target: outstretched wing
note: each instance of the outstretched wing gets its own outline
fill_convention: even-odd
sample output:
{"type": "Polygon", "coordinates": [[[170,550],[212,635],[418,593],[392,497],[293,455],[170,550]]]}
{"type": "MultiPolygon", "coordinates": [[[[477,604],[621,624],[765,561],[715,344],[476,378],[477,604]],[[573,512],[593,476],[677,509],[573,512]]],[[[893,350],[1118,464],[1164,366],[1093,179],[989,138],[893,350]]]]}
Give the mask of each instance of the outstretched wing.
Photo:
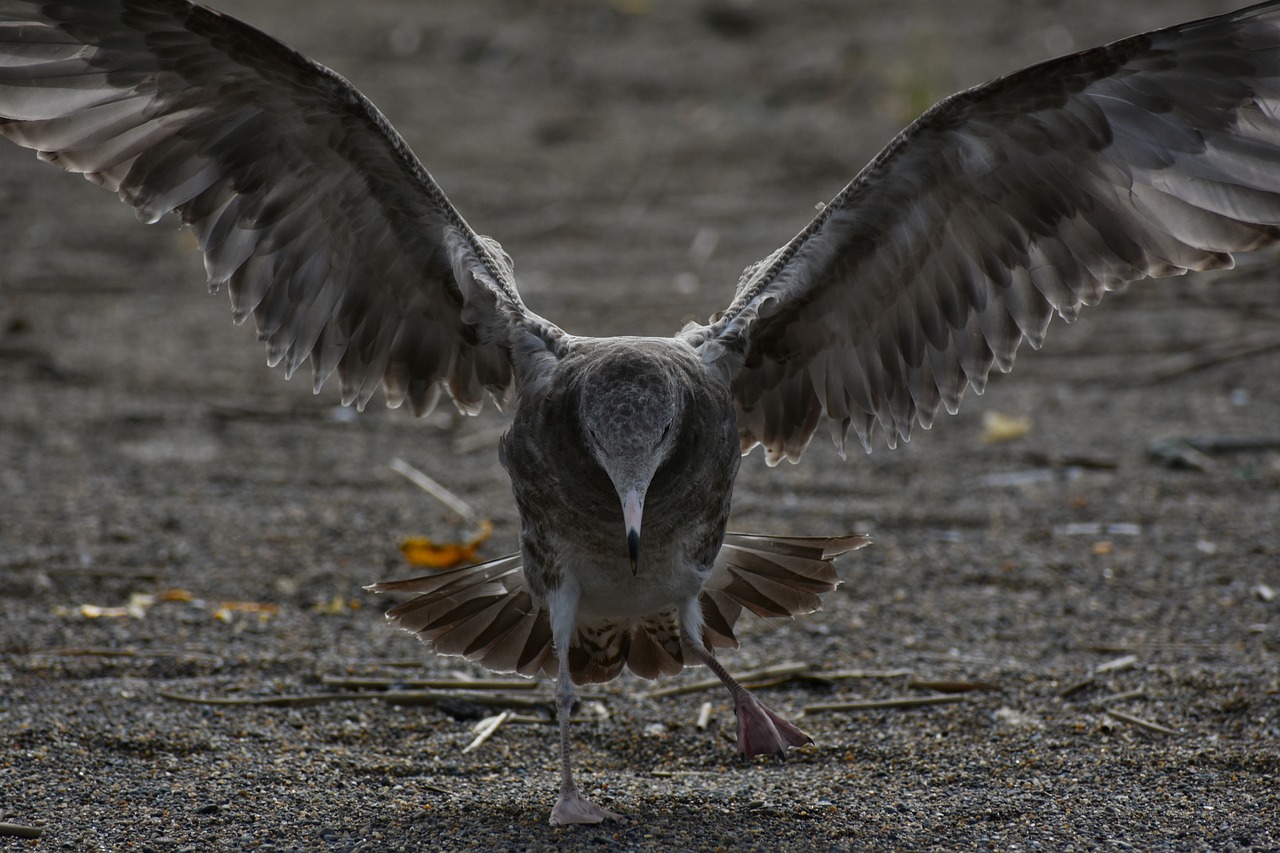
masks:
{"type": "Polygon", "coordinates": [[[252,314],[272,365],[283,362],[289,374],[310,357],[316,390],[336,368],[344,402],[364,406],[380,382],[393,406],[407,399],[419,415],[431,410],[444,386],[462,411],[478,411],[487,391],[501,402],[513,386],[508,331],[519,326],[551,346],[560,331],[526,311],[514,287],[509,261],[496,243],[473,233],[383,115],[344,79],[240,21],[184,0],[0,0],[0,134],[116,192],[148,222],[174,211],[195,231],[213,289],[226,282],[237,322],[252,314]]]}
{"type": "Polygon", "coordinates": [[[1229,266],[1234,252],[1268,247],[1280,236],[1280,3],[1272,2],[1223,16],[1162,30],[1027,68],[942,101],[905,130],[788,245],[745,272],[731,306],[709,324],[684,334],[731,383],[739,412],[743,452],[763,443],[769,462],[798,459],[825,413],[840,452],[851,426],[867,449],[876,423],[891,447],[918,421],[927,428],[941,405],[954,413],[967,384],[980,393],[993,365],[1007,372],[1023,339],[1038,348],[1054,312],[1068,320],[1129,280],[1229,266]]]}

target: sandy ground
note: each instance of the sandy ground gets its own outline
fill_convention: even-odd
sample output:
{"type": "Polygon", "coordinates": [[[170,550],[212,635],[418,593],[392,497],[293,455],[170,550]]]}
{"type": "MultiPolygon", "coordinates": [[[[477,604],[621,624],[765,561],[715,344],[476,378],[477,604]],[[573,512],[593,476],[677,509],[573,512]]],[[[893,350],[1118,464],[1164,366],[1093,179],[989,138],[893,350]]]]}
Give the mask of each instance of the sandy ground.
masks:
{"type": "MultiPolygon", "coordinates": [[[[1251,258],[1233,273],[1134,287],[1070,328],[908,447],[842,462],[819,440],[799,466],[768,470],[758,454],[743,463],[733,528],[791,533],[872,532],[875,545],[842,561],[844,584],[817,615],[786,624],[749,623],[731,670],[795,662],[846,678],[784,681],[762,695],[790,715],[816,703],[925,696],[968,684],[954,704],[803,715],[818,743],[783,765],[734,759],[732,707],[719,689],[654,699],[651,684],[627,677],[592,693],[576,731],[581,782],[627,821],[596,828],[548,828],[557,749],[553,726],[509,723],[469,754],[475,721],[496,711],[470,701],[415,707],[370,697],[291,707],[190,704],[166,696],[251,699],[358,692],[325,679],[480,676],[387,628],[366,582],[409,574],[397,547],[405,536],[459,537],[466,526],[388,468],[400,456],[463,496],[496,525],[484,557],[514,549],[517,519],[493,446],[506,421],[491,411],[472,421],[442,411],[421,422],[374,404],[359,418],[266,368],[249,329],[229,327],[224,297],[202,297],[202,270],[186,235],[167,223],[146,229],[108,195],[6,146],[0,163],[0,819],[44,829],[40,841],[0,837],[7,850],[406,849],[1273,849],[1280,845],[1280,489],[1280,364],[1276,257],[1251,258]],[[1199,470],[1166,466],[1147,454],[1153,442],[1181,437],[1251,440],[1211,452],[1199,470]],[[1029,417],[1023,438],[984,444],[984,417],[1029,417]],[[703,701],[712,703],[709,728],[694,726],[703,701]]],[[[222,3],[348,76],[392,118],[475,228],[504,241],[531,307],[575,332],[664,334],[725,304],[741,267],[778,247],[900,127],[935,98],[1052,54],[1229,8],[1222,2],[727,2],[310,2],[222,3]]]]}

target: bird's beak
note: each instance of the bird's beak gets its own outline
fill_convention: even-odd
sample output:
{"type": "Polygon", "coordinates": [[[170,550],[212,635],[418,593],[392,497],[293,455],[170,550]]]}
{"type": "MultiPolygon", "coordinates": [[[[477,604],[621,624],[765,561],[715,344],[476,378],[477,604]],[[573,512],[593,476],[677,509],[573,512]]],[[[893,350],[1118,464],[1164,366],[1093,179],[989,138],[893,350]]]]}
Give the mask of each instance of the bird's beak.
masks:
{"type": "Polygon", "coordinates": [[[622,498],[623,515],[626,532],[629,557],[633,575],[638,574],[638,561],[641,525],[644,495],[643,491],[633,486],[629,488],[622,498]]]}

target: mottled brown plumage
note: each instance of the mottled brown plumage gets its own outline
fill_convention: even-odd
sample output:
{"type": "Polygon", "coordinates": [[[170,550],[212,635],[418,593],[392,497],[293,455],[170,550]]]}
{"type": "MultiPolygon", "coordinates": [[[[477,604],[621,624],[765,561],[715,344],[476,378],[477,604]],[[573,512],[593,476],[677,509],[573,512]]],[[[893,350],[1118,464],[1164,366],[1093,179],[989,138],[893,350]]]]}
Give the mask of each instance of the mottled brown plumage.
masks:
{"type": "Polygon", "coordinates": [[[344,401],[363,407],[380,384],[391,403],[428,413],[444,391],[463,412],[477,412],[486,396],[519,404],[502,448],[522,522],[522,553],[493,562],[374,588],[418,594],[388,615],[438,649],[505,671],[556,675],[563,778],[553,822],[592,822],[614,816],[579,795],[570,770],[568,719],[576,682],[608,680],[625,666],[648,678],[704,663],[722,679],[734,698],[742,754],[782,752],[809,737],[740,688],[709,651],[734,644],[733,626],[743,607],[768,618],[811,612],[836,582],[830,559],[866,541],[856,536],[812,540],[724,534],[739,455],[763,444],[768,462],[798,459],[824,419],[842,453],[850,428],[868,450],[878,432],[890,446],[958,405],[967,386],[981,391],[993,366],[1006,371],[1023,340],[1039,346],[1054,313],[1068,320],[1126,281],[1226,266],[1234,253],[1275,245],[1280,235],[1280,1],[1163,30],[1033,66],[942,101],[900,134],[792,241],[745,272],[726,311],[669,339],[575,338],[524,308],[509,260],[496,243],[473,232],[384,117],[342,78],[243,23],[183,0],[0,0],[0,134],[116,192],[148,221],[175,212],[196,234],[212,287],[226,284],[237,321],[252,316],[273,364],[312,363],[316,388],[336,372],[344,401]]]}

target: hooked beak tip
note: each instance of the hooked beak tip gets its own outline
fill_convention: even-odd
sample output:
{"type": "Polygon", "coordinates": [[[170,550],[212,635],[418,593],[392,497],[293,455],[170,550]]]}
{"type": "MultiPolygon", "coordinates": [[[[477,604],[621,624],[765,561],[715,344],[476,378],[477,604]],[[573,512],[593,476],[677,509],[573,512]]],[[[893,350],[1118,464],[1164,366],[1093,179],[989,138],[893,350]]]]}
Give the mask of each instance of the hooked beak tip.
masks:
{"type": "Polygon", "coordinates": [[[631,569],[634,575],[638,574],[639,532],[633,529],[628,531],[627,540],[631,569]]]}

